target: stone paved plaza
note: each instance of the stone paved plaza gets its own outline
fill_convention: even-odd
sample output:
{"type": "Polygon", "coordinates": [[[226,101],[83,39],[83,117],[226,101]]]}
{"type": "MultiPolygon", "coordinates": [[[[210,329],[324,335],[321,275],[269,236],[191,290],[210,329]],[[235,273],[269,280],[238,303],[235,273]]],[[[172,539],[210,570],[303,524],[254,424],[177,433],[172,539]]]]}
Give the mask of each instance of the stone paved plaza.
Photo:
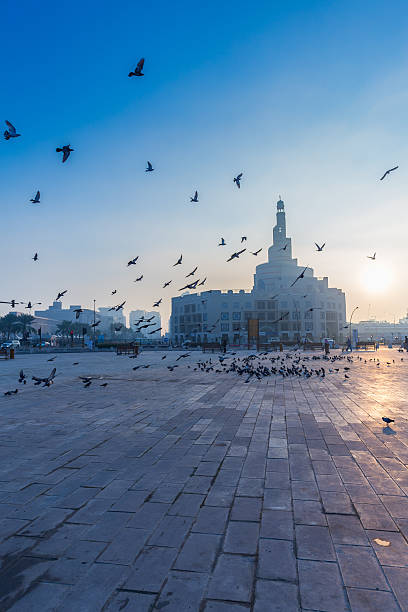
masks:
{"type": "Polygon", "coordinates": [[[1,462],[0,467],[0,538],[1,577],[0,610],[31,611],[112,611],[291,612],[298,610],[372,612],[408,610],[408,436],[407,403],[408,358],[396,350],[381,349],[378,353],[362,354],[363,359],[380,359],[379,367],[374,361],[337,362],[341,372],[328,374],[325,379],[272,377],[248,382],[234,374],[194,372],[194,363],[204,355],[195,351],[172,372],[165,366],[174,364],[179,353],[144,352],[135,360],[110,354],[58,354],[54,362],[48,362],[49,355],[17,355],[14,361],[0,361],[1,462]],[[51,388],[34,387],[30,376],[47,376],[55,365],[58,374],[51,388]],[[85,389],[78,376],[102,376],[85,389]],[[395,427],[383,430],[382,415],[396,418],[395,427]],[[20,367],[30,379],[26,385],[17,383],[20,367]],[[20,388],[18,394],[5,398],[4,391],[20,388]],[[149,368],[131,369],[137,364],[151,364],[149,368]],[[344,367],[350,367],[348,380],[344,376],[344,367]]]}

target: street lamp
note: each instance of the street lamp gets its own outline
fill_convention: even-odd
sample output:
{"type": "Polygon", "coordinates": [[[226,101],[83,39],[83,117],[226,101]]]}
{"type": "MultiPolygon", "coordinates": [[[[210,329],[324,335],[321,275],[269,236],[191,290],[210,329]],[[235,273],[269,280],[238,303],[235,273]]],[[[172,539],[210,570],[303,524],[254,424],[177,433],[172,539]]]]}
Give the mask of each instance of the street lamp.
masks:
{"type": "Polygon", "coordinates": [[[96,312],[95,307],[96,301],[94,298],[93,303],[93,324],[94,322],[93,329],[93,351],[97,350],[96,349],[96,312]]]}
{"type": "Polygon", "coordinates": [[[350,316],[350,324],[349,322],[350,327],[350,331],[349,335],[350,341],[350,347],[352,343],[352,318],[355,312],[359,307],[357,305],[352,312],[350,316]]]}

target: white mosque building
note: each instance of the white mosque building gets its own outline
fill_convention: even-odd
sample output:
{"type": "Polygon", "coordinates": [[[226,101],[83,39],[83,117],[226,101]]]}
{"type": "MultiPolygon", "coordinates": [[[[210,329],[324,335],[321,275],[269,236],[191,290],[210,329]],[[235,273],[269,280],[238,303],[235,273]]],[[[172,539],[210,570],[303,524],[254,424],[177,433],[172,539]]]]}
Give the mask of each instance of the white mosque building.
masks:
{"type": "Polygon", "coordinates": [[[286,220],[283,200],[277,202],[276,224],[273,230],[273,244],[268,250],[268,261],[257,266],[252,291],[226,291],[214,290],[194,293],[172,298],[172,310],[170,320],[170,338],[173,343],[180,344],[188,340],[197,343],[227,340],[231,344],[245,344],[247,340],[247,323],[249,319],[258,319],[260,340],[264,343],[279,341],[293,343],[306,340],[317,342],[327,337],[341,343],[347,337],[345,293],[340,289],[328,287],[328,277],[320,278],[315,277],[312,268],[298,265],[298,260],[292,257],[292,241],[286,234],[286,220]],[[304,276],[292,286],[295,280],[304,270],[304,276]]]}

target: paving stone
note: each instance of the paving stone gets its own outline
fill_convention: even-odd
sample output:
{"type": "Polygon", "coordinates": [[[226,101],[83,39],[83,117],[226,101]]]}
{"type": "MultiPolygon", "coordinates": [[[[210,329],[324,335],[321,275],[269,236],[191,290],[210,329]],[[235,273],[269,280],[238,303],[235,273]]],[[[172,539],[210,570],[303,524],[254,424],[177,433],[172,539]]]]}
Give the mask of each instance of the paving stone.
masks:
{"type": "Polygon", "coordinates": [[[322,506],[320,502],[314,501],[294,500],[293,505],[295,522],[298,524],[317,525],[325,526],[327,523],[326,518],[323,512],[322,506]]]}
{"type": "MultiPolygon", "coordinates": [[[[148,495],[148,491],[127,491],[111,506],[110,511],[115,512],[136,512],[142,505],[146,499],[148,495]]],[[[156,501],[160,501],[157,498],[156,501]]]]}
{"type": "Polygon", "coordinates": [[[221,536],[209,534],[192,533],[187,539],[174,565],[174,569],[198,572],[205,572],[210,573],[212,569],[221,541],[221,536]]]}
{"type": "Polygon", "coordinates": [[[223,547],[224,552],[237,554],[256,555],[258,541],[259,527],[258,523],[235,521],[229,524],[226,534],[223,547]]]}
{"type": "Polygon", "coordinates": [[[192,525],[193,521],[190,517],[172,516],[165,516],[149,539],[149,545],[154,546],[180,547],[192,525]]]}
{"type": "Polygon", "coordinates": [[[276,510],[291,510],[292,506],[291,494],[290,491],[285,490],[273,489],[265,489],[263,506],[265,509],[276,510]]]}
{"type": "Polygon", "coordinates": [[[399,612],[399,608],[392,594],[388,592],[375,591],[371,590],[354,588],[347,589],[347,593],[351,606],[353,612],[377,612],[375,611],[399,612]]]}
{"type": "Polygon", "coordinates": [[[58,611],[65,612],[71,612],[74,610],[85,610],[89,609],[90,601],[93,609],[98,610],[102,609],[105,603],[118,587],[122,585],[129,574],[129,570],[126,566],[122,566],[109,564],[94,564],[91,568],[68,593],[58,611]]]}
{"type": "Polygon", "coordinates": [[[333,563],[318,561],[300,560],[298,564],[300,593],[302,608],[327,612],[347,612],[349,608],[346,602],[339,570],[337,564],[333,563]]]}
{"type": "Polygon", "coordinates": [[[264,580],[256,580],[256,587],[255,602],[253,612],[300,612],[298,590],[297,585],[283,582],[264,580]]]}
{"type": "Polygon", "coordinates": [[[152,612],[154,603],[156,595],[141,593],[137,593],[129,591],[119,591],[104,609],[107,612],[122,612],[123,610],[126,612],[152,612]]]}
{"type": "Polygon", "coordinates": [[[387,579],[400,606],[402,610],[408,610],[408,568],[396,567],[383,567],[387,579]]]}
{"type": "Polygon", "coordinates": [[[362,524],[365,529],[373,529],[391,531],[397,531],[398,529],[395,523],[385,508],[380,504],[365,504],[355,503],[354,505],[358,514],[362,524]]]}
{"type": "Polygon", "coordinates": [[[238,603],[214,601],[207,601],[206,606],[205,604],[204,612],[248,612],[249,609],[247,605],[238,603]]]}
{"type": "Polygon", "coordinates": [[[262,497],[264,492],[264,479],[256,478],[246,478],[242,477],[239,481],[237,491],[237,496],[258,497],[262,497]]]}
{"type": "Polygon", "coordinates": [[[374,531],[370,530],[366,532],[379,561],[382,565],[402,567],[408,567],[408,544],[404,537],[400,533],[384,531],[374,531]],[[373,540],[378,539],[390,542],[390,546],[382,546],[373,540]]]}
{"type": "Polygon", "coordinates": [[[255,563],[253,558],[235,555],[221,554],[219,557],[209,585],[207,597],[215,599],[244,602],[250,603],[254,579],[255,563]]]}
{"type": "Polygon", "coordinates": [[[380,499],[390,514],[392,518],[399,518],[404,519],[408,518],[408,498],[406,497],[391,496],[381,495],[380,499]]]}
{"type": "Polygon", "coordinates": [[[127,526],[129,527],[151,530],[152,532],[172,506],[169,504],[145,502],[134,515],[133,513],[131,520],[128,521],[127,526]]]}
{"type": "Polygon", "coordinates": [[[384,590],[388,590],[388,586],[380,566],[376,559],[375,555],[371,548],[360,546],[336,545],[336,551],[344,583],[347,587],[370,588],[384,590]]]}
{"type": "Polygon", "coordinates": [[[178,551],[174,548],[156,546],[150,547],[144,549],[135,562],[133,571],[124,585],[124,589],[146,592],[159,592],[164,581],[177,555],[178,551]]]}
{"type": "Polygon", "coordinates": [[[108,545],[98,560],[99,562],[129,565],[133,563],[137,556],[141,551],[150,534],[150,530],[137,529],[129,527],[125,527],[118,533],[113,542],[108,545]]]}
{"type": "Polygon", "coordinates": [[[163,609],[169,612],[185,612],[194,610],[198,610],[206,589],[209,578],[208,574],[200,573],[192,573],[191,572],[171,572],[167,582],[156,605],[156,609],[163,609]]]}
{"type": "Polygon", "coordinates": [[[111,542],[122,527],[124,527],[130,520],[133,514],[125,512],[106,512],[95,525],[89,528],[86,532],[86,537],[88,540],[108,542],[111,542]]]}
{"type": "Polygon", "coordinates": [[[262,500],[259,498],[235,497],[231,512],[230,519],[240,521],[260,521],[261,510],[262,506],[262,500]]]}
{"type": "Polygon", "coordinates": [[[294,538],[294,524],[292,512],[279,510],[269,510],[265,509],[262,513],[260,537],[265,538],[293,540],[294,538]]]}
{"type": "Polygon", "coordinates": [[[338,514],[355,514],[353,506],[348,495],[344,493],[336,492],[330,492],[322,491],[321,494],[323,504],[323,508],[325,513],[338,514]]]}
{"type": "Polygon", "coordinates": [[[194,524],[193,523],[192,531],[194,532],[216,534],[223,534],[226,528],[228,518],[229,510],[228,508],[219,507],[203,506],[200,511],[194,524]]]}
{"type": "Polygon", "coordinates": [[[260,539],[259,544],[258,562],[257,577],[272,580],[277,580],[296,581],[296,560],[293,548],[293,543],[289,541],[268,539],[260,539]]]}
{"type": "Polygon", "coordinates": [[[296,525],[296,534],[297,556],[300,559],[307,559],[325,561],[332,561],[337,560],[331,539],[328,527],[304,525],[296,525]]]}
{"type": "Polygon", "coordinates": [[[205,505],[211,506],[222,507],[229,507],[232,505],[236,489],[236,487],[232,486],[231,487],[225,486],[219,487],[213,486],[207,496],[205,500],[205,505]]]}
{"type": "Polygon", "coordinates": [[[293,499],[315,501],[320,501],[320,494],[318,489],[315,483],[313,482],[294,481],[291,483],[292,493],[293,499]]]}
{"type": "Polygon", "coordinates": [[[326,517],[328,522],[331,538],[335,544],[345,544],[365,546],[368,545],[368,540],[364,530],[358,517],[350,515],[342,515],[330,514],[326,517]]]}
{"type": "Polygon", "coordinates": [[[60,584],[52,584],[38,583],[19,601],[16,602],[10,609],[16,612],[32,612],[35,610],[49,611],[54,610],[58,610],[67,593],[69,586],[60,584]]]}
{"type": "Polygon", "coordinates": [[[202,504],[204,503],[205,495],[196,494],[182,493],[172,505],[168,512],[169,516],[170,515],[174,514],[182,516],[189,516],[193,517],[197,515],[202,504]]]}

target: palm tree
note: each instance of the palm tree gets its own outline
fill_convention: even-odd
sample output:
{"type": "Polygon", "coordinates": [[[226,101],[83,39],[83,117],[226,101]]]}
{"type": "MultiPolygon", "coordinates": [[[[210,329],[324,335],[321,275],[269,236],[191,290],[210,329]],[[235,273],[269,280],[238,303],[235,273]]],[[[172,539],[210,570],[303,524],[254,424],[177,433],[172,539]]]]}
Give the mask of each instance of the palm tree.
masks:
{"type": "Polygon", "coordinates": [[[35,319],[35,317],[31,315],[25,314],[19,314],[16,322],[15,326],[19,329],[17,330],[22,332],[23,338],[26,338],[28,332],[34,331],[34,328],[30,325],[35,319]]]}
{"type": "Polygon", "coordinates": [[[7,333],[7,340],[11,339],[10,338],[10,333],[14,332],[18,318],[18,314],[12,312],[0,318],[0,331],[4,337],[7,333]]]}

